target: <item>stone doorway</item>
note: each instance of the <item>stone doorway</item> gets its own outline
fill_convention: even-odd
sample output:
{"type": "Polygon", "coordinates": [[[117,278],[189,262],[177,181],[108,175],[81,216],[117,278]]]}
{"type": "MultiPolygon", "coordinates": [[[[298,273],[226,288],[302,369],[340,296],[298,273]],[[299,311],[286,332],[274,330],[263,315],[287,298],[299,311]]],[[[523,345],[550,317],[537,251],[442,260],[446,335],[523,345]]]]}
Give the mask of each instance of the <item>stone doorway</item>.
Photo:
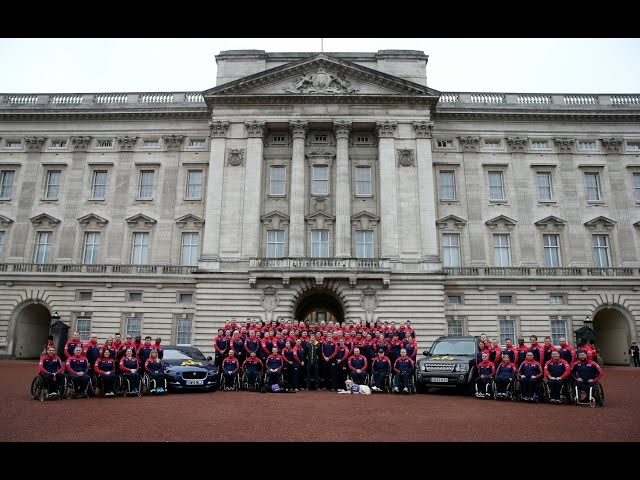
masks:
{"type": "Polygon", "coordinates": [[[295,319],[308,321],[310,325],[319,324],[322,319],[326,322],[333,321],[343,322],[345,317],[345,313],[342,301],[333,291],[321,288],[308,290],[301,295],[296,302],[293,310],[295,319]]]}

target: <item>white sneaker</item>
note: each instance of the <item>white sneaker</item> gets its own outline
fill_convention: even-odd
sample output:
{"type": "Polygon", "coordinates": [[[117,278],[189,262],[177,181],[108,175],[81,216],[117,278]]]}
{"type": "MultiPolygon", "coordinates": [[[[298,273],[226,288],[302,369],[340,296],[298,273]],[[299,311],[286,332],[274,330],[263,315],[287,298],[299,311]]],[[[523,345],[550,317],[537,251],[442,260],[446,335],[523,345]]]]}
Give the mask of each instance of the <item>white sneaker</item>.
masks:
{"type": "Polygon", "coordinates": [[[394,387],[393,389],[393,393],[394,392],[398,393],[399,392],[399,388],[398,387],[394,387]]]}
{"type": "Polygon", "coordinates": [[[490,398],[491,396],[491,394],[489,393],[485,393],[484,396],[486,398],[490,398]]]}
{"type": "Polygon", "coordinates": [[[409,393],[408,392],[408,388],[404,387],[406,388],[403,388],[403,392],[409,393]]]}
{"type": "Polygon", "coordinates": [[[377,387],[377,386],[373,386],[372,389],[374,391],[380,391],[382,390],[377,387]]]}

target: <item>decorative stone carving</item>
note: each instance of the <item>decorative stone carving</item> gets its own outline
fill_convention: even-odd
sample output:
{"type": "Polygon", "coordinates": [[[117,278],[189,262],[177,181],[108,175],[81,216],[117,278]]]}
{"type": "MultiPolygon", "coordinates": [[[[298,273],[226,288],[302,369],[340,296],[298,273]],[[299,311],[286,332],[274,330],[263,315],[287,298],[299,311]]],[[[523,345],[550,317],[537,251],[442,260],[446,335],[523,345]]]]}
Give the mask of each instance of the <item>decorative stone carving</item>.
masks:
{"type": "Polygon", "coordinates": [[[211,132],[211,137],[218,138],[225,138],[229,125],[229,121],[224,121],[216,120],[212,119],[209,123],[209,127],[211,132]]]}
{"type": "Polygon", "coordinates": [[[344,79],[342,75],[335,73],[328,72],[321,66],[315,73],[308,73],[294,82],[291,86],[283,87],[284,91],[289,93],[320,94],[353,93],[359,91],[359,89],[351,86],[350,82],[344,79]]]}
{"type": "Polygon", "coordinates": [[[352,125],[352,122],[339,120],[333,122],[333,128],[337,139],[338,138],[347,138],[349,137],[352,125]]]}
{"type": "Polygon", "coordinates": [[[370,312],[376,309],[378,305],[378,300],[376,290],[370,287],[366,287],[362,292],[361,296],[360,303],[362,307],[365,311],[370,312]]]}
{"type": "Polygon", "coordinates": [[[606,138],[600,140],[608,153],[617,153],[621,152],[624,141],[622,138],[606,138]]]}
{"type": "Polygon", "coordinates": [[[280,300],[277,291],[277,289],[271,286],[268,286],[263,289],[263,292],[261,298],[261,304],[263,308],[267,311],[271,311],[275,309],[279,304],[280,300]]]}
{"type": "Polygon", "coordinates": [[[190,213],[175,219],[177,226],[182,229],[188,226],[195,228],[201,228],[204,224],[204,219],[190,213]]]}
{"type": "Polygon", "coordinates": [[[29,219],[35,227],[46,226],[53,227],[57,225],[62,221],[45,213],[42,213],[29,219]]]}
{"type": "Polygon", "coordinates": [[[8,227],[12,222],[13,224],[13,220],[8,217],[6,217],[2,215],[0,215],[0,226],[4,227],[8,227]]]}
{"type": "Polygon", "coordinates": [[[108,220],[93,213],[91,213],[77,219],[79,224],[85,227],[93,226],[100,227],[104,227],[108,222],[108,220]]]}
{"type": "Polygon", "coordinates": [[[45,143],[46,139],[45,137],[25,137],[25,145],[27,150],[30,151],[41,151],[42,147],[45,143]]]}
{"type": "Polygon", "coordinates": [[[84,136],[73,136],[69,139],[71,140],[72,150],[77,151],[85,151],[87,150],[91,140],[91,136],[82,137],[84,136]]]}
{"type": "Polygon", "coordinates": [[[230,149],[228,152],[227,159],[228,165],[234,166],[238,166],[242,164],[244,160],[245,154],[245,149],[230,149]]]}
{"type": "Polygon", "coordinates": [[[121,151],[122,150],[131,150],[135,147],[138,137],[132,136],[126,136],[122,137],[116,137],[116,139],[119,145],[121,151]]]}
{"type": "Polygon", "coordinates": [[[534,223],[536,226],[542,230],[549,230],[558,231],[562,230],[567,223],[566,221],[555,216],[548,216],[534,223]]]}
{"type": "Polygon", "coordinates": [[[462,146],[462,150],[469,152],[478,151],[480,143],[480,137],[474,136],[468,136],[464,137],[458,137],[460,145],[462,146]]]}
{"type": "Polygon", "coordinates": [[[511,218],[504,215],[500,215],[498,216],[486,221],[485,223],[490,229],[495,230],[493,229],[500,230],[513,230],[518,222],[511,218]]]}
{"type": "Polygon", "coordinates": [[[330,157],[332,158],[336,156],[336,150],[328,147],[315,147],[307,150],[306,155],[308,157],[330,157]]]}
{"type": "Polygon", "coordinates": [[[378,137],[382,138],[386,137],[387,138],[393,138],[395,130],[397,126],[397,122],[384,121],[382,122],[376,122],[376,132],[378,137]]]}
{"type": "Polygon", "coordinates": [[[432,138],[432,131],[434,124],[433,122],[421,121],[413,121],[412,124],[416,132],[417,138],[432,138]]]}
{"type": "Polygon", "coordinates": [[[554,138],[554,142],[557,147],[564,153],[568,153],[568,152],[572,151],[573,147],[575,143],[575,139],[567,138],[554,138]]]}
{"type": "Polygon", "coordinates": [[[184,136],[180,135],[171,135],[163,137],[163,144],[166,150],[178,150],[184,141],[184,136]]]}
{"type": "Polygon", "coordinates": [[[590,230],[608,231],[612,230],[617,222],[609,218],[603,216],[599,216],[583,224],[590,230]]]}
{"type": "Polygon", "coordinates": [[[315,210],[318,211],[323,212],[326,208],[325,197],[315,197],[315,210]]]}
{"type": "Polygon", "coordinates": [[[308,131],[308,121],[297,120],[289,121],[289,127],[293,138],[300,138],[304,139],[308,131]]]}
{"type": "Polygon", "coordinates": [[[245,126],[247,130],[247,136],[251,138],[263,138],[267,131],[266,122],[253,120],[255,121],[245,122],[245,126]]]}
{"type": "Polygon", "coordinates": [[[512,152],[524,152],[528,144],[528,139],[521,137],[508,137],[506,140],[508,145],[510,146],[512,152]]]}
{"type": "Polygon", "coordinates": [[[402,166],[407,167],[414,166],[415,160],[414,150],[406,149],[398,149],[397,154],[398,164],[402,166]]]}
{"type": "Polygon", "coordinates": [[[454,215],[449,215],[436,221],[436,225],[441,229],[447,229],[451,230],[454,229],[461,230],[467,224],[467,220],[454,215]]]}
{"type": "Polygon", "coordinates": [[[140,213],[124,219],[132,228],[140,227],[152,228],[158,221],[154,219],[141,213],[140,213]]]}
{"type": "Polygon", "coordinates": [[[352,289],[356,287],[357,285],[357,277],[355,276],[350,276],[349,279],[349,285],[352,289]]]}

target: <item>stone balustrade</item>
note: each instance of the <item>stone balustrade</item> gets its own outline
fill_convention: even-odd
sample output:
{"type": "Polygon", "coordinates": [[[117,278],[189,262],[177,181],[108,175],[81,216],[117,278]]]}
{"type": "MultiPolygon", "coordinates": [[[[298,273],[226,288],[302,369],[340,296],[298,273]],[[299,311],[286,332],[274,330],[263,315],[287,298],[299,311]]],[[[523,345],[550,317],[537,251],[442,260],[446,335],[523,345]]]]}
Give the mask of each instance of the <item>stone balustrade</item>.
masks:
{"type": "Polygon", "coordinates": [[[118,275],[191,275],[197,270],[197,266],[171,265],[135,265],[123,264],[119,265],[103,264],[44,264],[22,263],[5,263],[0,265],[0,272],[13,273],[58,273],[63,274],[67,273],[71,274],[75,273],[105,275],[117,274],[118,275]]]}
{"type": "Polygon", "coordinates": [[[465,105],[473,105],[474,107],[503,105],[508,106],[523,106],[530,105],[538,108],[546,106],[550,108],[566,108],[603,107],[636,106],[640,105],[640,94],[550,94],[528,93],[502,93],[448,92],[442,93],[437,108],[450,109],[465,105]]]}
{"type": "Polygon", "coordinates": [[[258,258],[250,260],[249,269],[300,270],[390,270],[389,259],[374,258],[366,259],[342,258],[258,258]]]}
{"type": "Polygon", "coordinates": [[[487,277],[491,276],[532,277],[640,277],[640,268],[612,268],[582,267],[444,267],[443,272],[449,275],[458,277],[479,276],[487,277]]]}
{"type": "Polygon", "coordinates": [[[133,93],[92,93],[70,94],[0,94],[0,108],[17,108],[27,106],[37,106],[43,108],[55,108],[61,106],[67,108],[71,107],[84,108],[99,108],[105,106],[127,104],[127,105],[172,104],[188,104],[192,106],[206,107],[203,96],[200,92],[137,92],[133,93]]]}

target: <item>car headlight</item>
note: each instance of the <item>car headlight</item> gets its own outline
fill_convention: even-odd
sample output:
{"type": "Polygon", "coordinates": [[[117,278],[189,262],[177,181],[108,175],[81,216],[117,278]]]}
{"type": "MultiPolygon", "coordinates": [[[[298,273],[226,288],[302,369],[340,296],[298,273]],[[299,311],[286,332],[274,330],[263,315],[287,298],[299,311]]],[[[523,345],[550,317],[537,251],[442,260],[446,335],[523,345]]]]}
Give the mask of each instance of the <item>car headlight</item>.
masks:
{"type": "Polygon", "coordinates": [[[166,370],[165,374],[166,373],[169,376],[174,377],[178,376],[178,373],[176,371],[170,370],[166,370]]]}
{"type": "Polygon", "coordinates": [[[217,374],[217,370],[211,369],[212,370],[208,370],[207,373],[208,376],[213,376],[217,374]]]}
{"type": "Polygon", "coordinates": [[[455,369],[455,371],[462,372],[468,372],[469,370],[469,365],[467,364],[456,364],[455,369]]]}

